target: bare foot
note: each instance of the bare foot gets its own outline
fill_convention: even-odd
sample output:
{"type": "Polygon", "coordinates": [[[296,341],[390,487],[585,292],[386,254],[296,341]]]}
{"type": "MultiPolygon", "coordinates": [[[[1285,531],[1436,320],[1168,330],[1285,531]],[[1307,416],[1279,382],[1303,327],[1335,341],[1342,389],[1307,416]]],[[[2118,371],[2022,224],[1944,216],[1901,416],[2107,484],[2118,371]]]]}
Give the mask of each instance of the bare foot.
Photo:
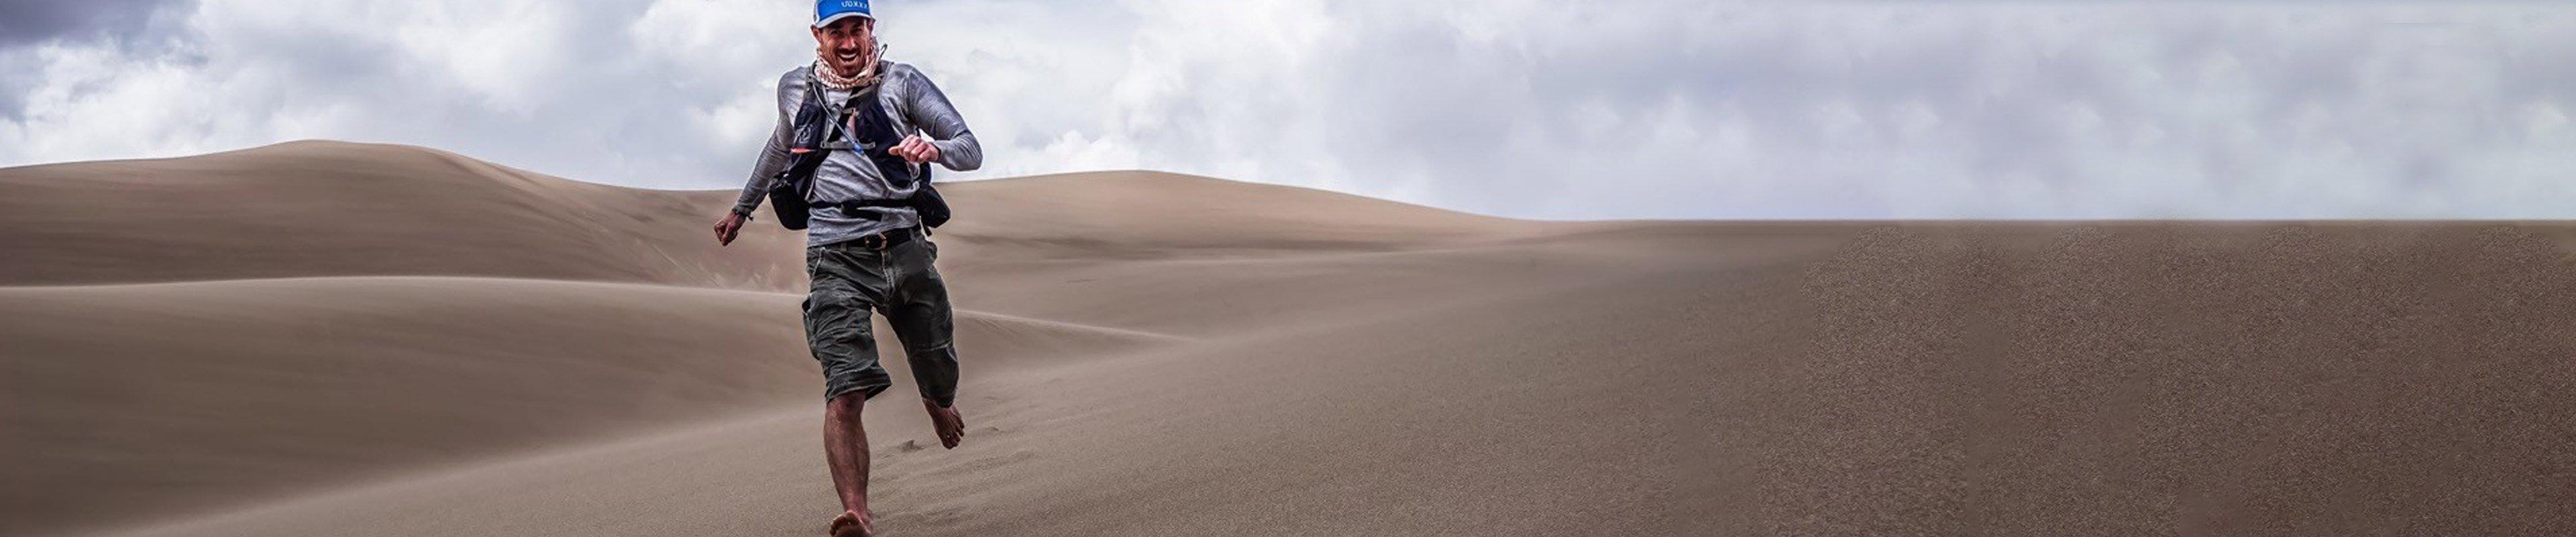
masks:
{"type": "Polygon", "coordinates": [[[965,432],[965,426],[960,415],[953,406],[943,407],[928,399],[924,399],[925,407],[931,418],[938,436],[944,448],[953,449],[959,445],[965,432]]]}
{"type": "Polygon", "coordinates": [[[854,511],[845,511],[831,522],[828,533],[831,537],[873,537],[874,533],[872,522],[869,517],[854,511]]]}

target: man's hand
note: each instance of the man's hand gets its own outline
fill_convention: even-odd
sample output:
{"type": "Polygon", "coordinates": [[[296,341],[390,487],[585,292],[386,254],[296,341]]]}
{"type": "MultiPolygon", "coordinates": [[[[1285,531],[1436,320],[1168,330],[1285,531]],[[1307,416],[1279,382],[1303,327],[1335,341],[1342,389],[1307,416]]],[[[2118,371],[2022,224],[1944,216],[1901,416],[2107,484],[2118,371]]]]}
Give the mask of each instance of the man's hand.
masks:
{"type": "Polygon", "coordinates": [[[747,217],[740,213],[728,211],[726,215],[714,225],[714,231],[720,246],[727,246],[738,237],[741,228],[747,217]]]}
{"type": "Polygon", "coordinates": [[[902,158],[912,164],[920,164],[936,160],[940,154],[938,148],[927,139],[917,134],[908,136],[896,146],[889,148],[889,153],[902,158]]]}

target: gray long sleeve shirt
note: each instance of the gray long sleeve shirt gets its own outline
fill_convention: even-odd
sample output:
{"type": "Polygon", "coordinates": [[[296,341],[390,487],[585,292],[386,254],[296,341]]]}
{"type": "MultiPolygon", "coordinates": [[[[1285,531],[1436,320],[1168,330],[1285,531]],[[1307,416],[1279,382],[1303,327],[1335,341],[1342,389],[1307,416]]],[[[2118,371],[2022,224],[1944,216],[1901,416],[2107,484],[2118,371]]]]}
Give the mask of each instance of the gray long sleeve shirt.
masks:
{"type": "MultiPolygon", "coordinates": [[[[919,215],[907,207],[865,207],[847,211],[833,204],[858,201],[902,199],[911,196],[918,186],[897,189],[887,182],[869,159],[853,151],[831,151],[816,171],[808,201],[812,205],[807,232],[809,246],[828,245],[876,233],[920,225],[919,215]]],[[[980,168],[982,157],[979,143],[953,106],[930,80],[909,64],[888,63],[877,103],[885,108],[898,133],[922,133],[939,151],[937,163],[952,170],[969,171],[980,168]]],[[[795,142],[793,119],[808,91],[823,90],[831,118],[843,117],[838,108],[851,97],[850,92],[812,86],[806,73],[807,66],[785,72],[778,84],[779,119],[734,207],[736,213],[750,214],[765,198],[771,180],[794,162],[790,150],[795,142]]]]}

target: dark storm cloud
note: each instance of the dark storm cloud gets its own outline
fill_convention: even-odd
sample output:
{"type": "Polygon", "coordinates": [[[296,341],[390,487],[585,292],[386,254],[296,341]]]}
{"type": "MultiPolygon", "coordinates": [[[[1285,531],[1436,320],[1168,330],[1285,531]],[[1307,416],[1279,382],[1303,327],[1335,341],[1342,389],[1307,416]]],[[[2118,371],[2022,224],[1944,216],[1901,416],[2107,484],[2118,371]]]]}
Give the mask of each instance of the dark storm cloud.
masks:
{"type": "Polygon", "coordinates": [[[195,3],[191,0],[8,0],[0,3],[0,48],[58,39],[80,40],[118,37],[143,33],[155,23],[156,14],[175,8],[182,8],[195,3]]]}
{"type": "Polygon", "coordinates": [[[127,49],[141,42],[154,42],[175,27],[174,14],[183,13],[195,4],[195,0],[0,0],[0,120],[23,121],[28,92],[41,82],[43,63],[33,48],[44,44],[66,42],[127,49]]]}

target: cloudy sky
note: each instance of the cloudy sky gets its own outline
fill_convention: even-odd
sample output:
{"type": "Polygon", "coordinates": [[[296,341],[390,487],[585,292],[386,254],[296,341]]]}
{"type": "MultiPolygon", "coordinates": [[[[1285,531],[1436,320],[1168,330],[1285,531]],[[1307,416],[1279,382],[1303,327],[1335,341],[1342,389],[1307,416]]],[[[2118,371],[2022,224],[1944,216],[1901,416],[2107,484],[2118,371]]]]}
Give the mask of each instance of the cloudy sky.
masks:
{"type": "MultiPolygon", "coordinates": [[[[1542,218],[2257,218],[2576,217],[2576,8],[2549,2],[1963,2],[1734,3],[1704,0],[878,0],[891,58],[919,65],[955,100],[986,145],[988,169],[959,179],[1137,167],[1324,188],[1485,213],[1542,218]]],[[[776,75],[812,58],[803,0],[0,0],[0,165],[205,153],[310,137],[432,146],[571,179],[654,188],[738,188],[772,120],[776,75]]]]}

